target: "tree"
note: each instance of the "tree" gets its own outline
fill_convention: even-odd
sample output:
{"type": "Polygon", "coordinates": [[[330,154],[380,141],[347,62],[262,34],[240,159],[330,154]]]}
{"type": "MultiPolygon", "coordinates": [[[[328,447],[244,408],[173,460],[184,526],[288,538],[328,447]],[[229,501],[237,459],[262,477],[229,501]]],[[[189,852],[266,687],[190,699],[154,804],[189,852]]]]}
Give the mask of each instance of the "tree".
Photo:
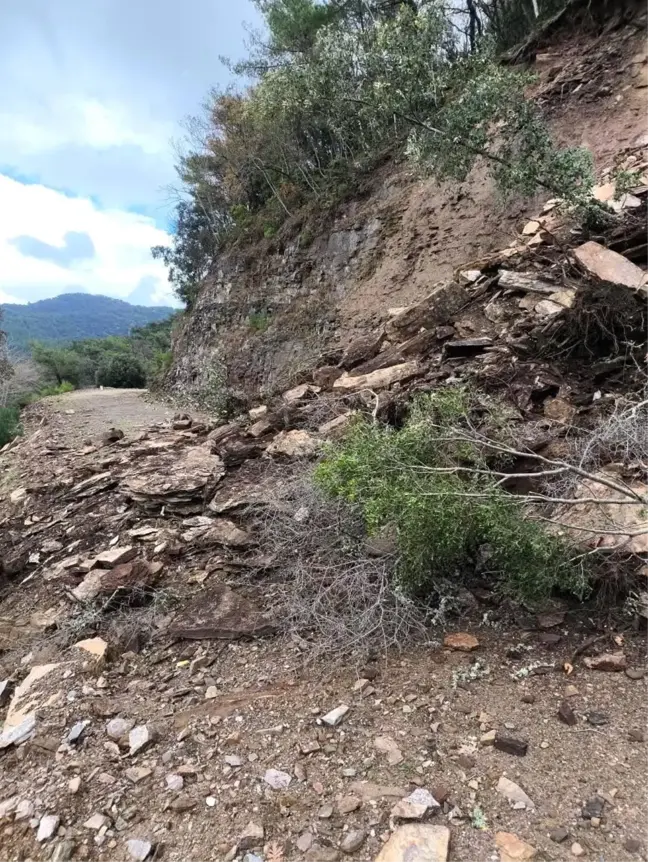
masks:
{"type": "MultiPolygon", "coordinates": [[[[6,406],[7,397],[8,397],[10,381],[13,375],[13,367],[9,360],[9,356],[8,351],[5,332],[0,328],[0,407],[6,406]]],[[[2,322],[3,313],[2,308],[0,308],[0,325],[2,322]]]]}
{"type": "Polygon", "coordinates": [[[216,211],[207,209],[201,205],[199,198],[180,201],[176,208],[176,220],[172,247],[158,246],[151,249],[154,259],[161,259],[168,269],[168,276],[179,299],[190,308],[194,300],[198,286],[209,271],[214,259],[218,245],[218,234],[215,230],[213,220],[216,211]]]}
{"type": "Polygon", "coordinates": [[[67,347],[50,346],[40,342],[33,342],[31,346],[32,356],[35,362],[42,367],[47,375],[54,379],[58,386],[66,381],[77,387],[81,382],[83,364],[79,355],[67,347]]]}
{"type": "MultiPolygon", "coordinates": [[[[258,0],[270,34],[266,42],[256,41],[251,57],[234,69],[254,77],[254,85],[242,92],[213,92],[204,120],[193,123],[192,149],[179,163],[185,194],[178,207],[173,248],[154,248],[154,254],[165,262],[178,295],[190,306],[202,279],[210,272],[220,248],[234,232],[271,229],[308,199],[332,203],[385,153],[404,153],[422,168],[440,178],[464,179],[478,159],[484,159],[502,191],[530,194],[543,187],[573,206],[587,205],[594,179],[591,156],[586,150],[556,148],[536,106],[524,98],[530,74],[500,64],[486,48],[492,25],[484,23],[486,0],[466,0],[467,6],[448,10],[442,0],[327,0],[258,0]]],[[[493,0],[500,16],[529,0],[493,0]]]]}
{"type": "Polygon", "coordinates": [[[146,384],[146,375],[141,362],[132,354],[115,355],[108,362],[99,369],[97,376],[98,385],[120,388],[144,388],[146,384]]]}
{"type": "Polygon", "coordinates": [[[312,0],[257,0],[256,4],[263,15],[270,35],[267,49],[269,56],[276,56],[285,53],[303,53],[311,49],[318,31],[341,15],[343,7],[329,3],[317,3],[312,0]]]}

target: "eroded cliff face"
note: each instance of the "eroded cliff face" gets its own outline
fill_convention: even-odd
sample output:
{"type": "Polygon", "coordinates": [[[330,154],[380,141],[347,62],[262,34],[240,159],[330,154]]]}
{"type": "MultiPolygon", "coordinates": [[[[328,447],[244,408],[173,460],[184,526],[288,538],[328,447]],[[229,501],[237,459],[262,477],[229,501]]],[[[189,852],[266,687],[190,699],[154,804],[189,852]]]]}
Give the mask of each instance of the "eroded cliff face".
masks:
{"type": "MultiPolygon", "coordinates": [[[[170,393],[195,406],[218,409],[225,387],[250,398],[279,391],[301,381],[318,361],[326,365],[326,354],[337,352],[359,334],[378,327],[389,318],[389,310],[418,302],[438,283],[450,280],[457,269],[470,269],[472,263],[519,240],[528,215],[538,212],[540,200],[502,202],[482,166],[475,169],[467,182],[441,185],[429,179],[419,180],[401,166],[386,165],[374,174],[361,199],[341,206],[335,217],[284,226],[278,236],[249,246],[231,249],[220,258],[218,272],[205,282],[192,312],[186,316],[175,340],[174,361],[165,383],[170,393]]],[[[598,170],[612,166],[620,153],[635,151],[645,137],[646,52],[642,32],[636,27],[625,27],[601,38],[567,39],[538,54],[534,65],[539,76],[536,94],[561,144],[588,146],[594,154],[598,170]]]]}
{"type": "Polygon", "coordinates": [[[434,285],[451,277],[456,268],[510,242],[515,233],[515,221],[524,214],[521,206],[504,211],[488,181],[481,177],[460,187],[440,187],[431,181],[416,181],[402,172],[384,172],[365,201],[346,205],[335,220],[306,245],[307,228],[286,238],[279,237],[244,250],[233,249],[221,259],[218,273],[206,282],[191,313],[186,317],[175,341],[174,363],[167,380],[168,390],[190,402],[211,407],[223,383],[247,395],[261,391],[277,391],[292,384],[322,356],[340,349],[356,334],[378,325],[388,317],[389,309],[408,305],[430,291],[434,285]]]}

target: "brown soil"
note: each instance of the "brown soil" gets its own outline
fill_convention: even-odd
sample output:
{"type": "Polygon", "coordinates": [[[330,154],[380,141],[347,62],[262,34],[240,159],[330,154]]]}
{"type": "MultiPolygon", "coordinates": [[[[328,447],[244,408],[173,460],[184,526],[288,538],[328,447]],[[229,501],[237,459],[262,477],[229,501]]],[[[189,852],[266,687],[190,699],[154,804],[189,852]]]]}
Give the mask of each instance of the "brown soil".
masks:
{"type": "MultiPolygon", "coordinates": [[[[484,165],[477,165],[466,182],[438,184],[434,179],[414,182],[407,172],[396,173],[386,168],[383,187],[373,195],[366,211],[390,226],[370,274],[356,280],[340,299],[339,314],[344,330],[362,329],[369,322],[376,323],[389,307],[407,306],[421,299],[438,283],[449,280],[457,268],[470,269],[470,262],[516,241],[524,224],[550,195],[540,195],[534,200],[503,201],[497,193],[484,165]]],[[[638,24],[594,38],[586,33],[566,34],[553,41],[551,47],[538,55],[530,70],[539,76],[533,91],[546,114],[557,141],[561,146],[584,146],[592,151],[598,172],[611,167],[626,153],[647,143],[646,96],[645,34],[638,24]]],[[[362,207],[351,214],[352,219],[362,219],[362,207]]]]}
{"type": "Polygon", "coordinates": [[[66,439],[75,442],[86,437],[91,438],[99,435],[116,424],[125,432],[132,431],[170,419],[174,412],[173,407],[158,401],[154,401],[148,397],[148,391],[143,389],[104,389],[84,389],[46,399],[40,403],[47,415],[49,423],[55,423],[57,431],[66,439]]]}

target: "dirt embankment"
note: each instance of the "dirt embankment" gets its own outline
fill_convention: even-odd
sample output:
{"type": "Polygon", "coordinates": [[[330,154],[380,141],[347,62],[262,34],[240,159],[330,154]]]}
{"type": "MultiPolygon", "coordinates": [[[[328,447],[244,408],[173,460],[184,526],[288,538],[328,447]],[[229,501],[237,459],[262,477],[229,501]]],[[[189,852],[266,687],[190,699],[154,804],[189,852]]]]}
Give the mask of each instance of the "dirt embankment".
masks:
{"type": "MultiPolygon", "coordinates": [[[[389,309],[413,304],[461,268],[515,242],[529,217],[540,211],[542,201],[501,201],[483,167],[477,166],[467,182],[442,184],[417,178],[401,166],[386,165],[367,182],[359,200],[343,205],[332,221],[287,227],[280,235],[250,248],[235,249],[221,258],[219,272],[205,284],[192,314],[188,316],[177,339],[167,388],[177,397],[212,406],[225,380],[237,392],[280,391],[295,383],[323,353],[345,346],[353,337],[385,322],[389,309]]],[[[553,35],[551,45],[538,49],[532,68],[540,76],[534,92],[560,144],[586,146],[593,152],[599,173],[646,143],[645,100],[648,71],[644,37],[645,17],[638,16],[634,24],[613,28],[600,35],[582,34],[553,35]]]]}

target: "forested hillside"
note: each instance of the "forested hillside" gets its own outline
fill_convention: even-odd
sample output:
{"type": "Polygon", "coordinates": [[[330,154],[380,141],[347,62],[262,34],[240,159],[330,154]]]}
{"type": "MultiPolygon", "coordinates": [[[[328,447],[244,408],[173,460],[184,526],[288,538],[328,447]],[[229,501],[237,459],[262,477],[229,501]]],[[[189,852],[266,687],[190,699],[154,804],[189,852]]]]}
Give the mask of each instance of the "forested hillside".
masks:
{"type": "Polygon", "coordinates": [[[173,312],[173,308],[138,306],[113,298],[82,293],[70,293],[24,305],[8,304],[1,306],[3,313],[3,327],[6,332],[9,346],[15,350],[26,351],[31,340],[62,342],[91,338],[100,338],[110,335],[127,335],[131,329],[168,318],[173,312]]]}

